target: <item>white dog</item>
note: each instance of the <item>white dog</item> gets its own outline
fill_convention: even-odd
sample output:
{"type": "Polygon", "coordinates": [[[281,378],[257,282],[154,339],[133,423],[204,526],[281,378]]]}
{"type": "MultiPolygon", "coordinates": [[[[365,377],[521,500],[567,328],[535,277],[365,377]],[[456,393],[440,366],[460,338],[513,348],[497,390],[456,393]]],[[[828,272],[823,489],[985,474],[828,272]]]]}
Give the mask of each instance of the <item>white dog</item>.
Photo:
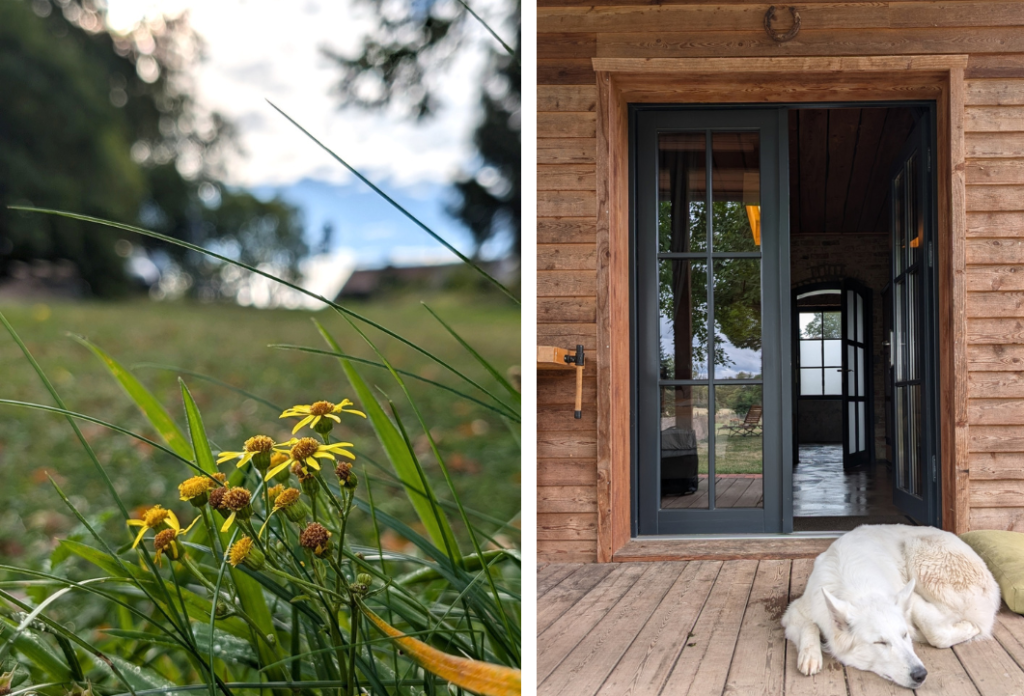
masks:
{"type": "Polygon", "coordinates": [[[878,674],[909,689],[921,686],[928,672],[913,650],[912,639],[943,648],[979,637],[989,638],[1000,603],[999,587],[983,561],[970,547],[953,534],[933,528],[898,525],[861,526],[839,538],[816,559],[803,596],[791,603],[782,620],[787,637],[798,648],[797,667],[804,676],[818,673],[823,667],[821,644],[841,663],[878,674]]]}

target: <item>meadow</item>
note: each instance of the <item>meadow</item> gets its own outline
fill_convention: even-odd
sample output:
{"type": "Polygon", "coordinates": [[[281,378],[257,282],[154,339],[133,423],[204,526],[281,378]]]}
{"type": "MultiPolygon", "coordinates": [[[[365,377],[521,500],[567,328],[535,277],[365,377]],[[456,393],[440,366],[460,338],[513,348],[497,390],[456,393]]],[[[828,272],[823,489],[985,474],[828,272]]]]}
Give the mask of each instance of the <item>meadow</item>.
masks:
{"type": "MultiPolygon", "coordinates": [[[[327,349],[311,320],[322,321],[346,353],[376,361],[373,352],[335,311],[254,310],[233,305],[139,301],[0,305],[71,410],[94,416],[159,440],[149,424],[97,357],[67,334],[83,335],[133,371],[185,428],[178,376],[185,380],[202,414],[214,451],[240,449],[244,440],[257,432],[287,440],[291,422],[278,420],[281,409],[298,404],[355,397],[335,357],[269,347],[272,343],[327,349]],[[211,376],[225,384],[217,384],[189,373],[211,376]]],[[[86,532],[62,502],[49,481],[51,476],[90,522],[127,541],[128,535],[108,493],[67,422],[60,416],[0,404],[0,469],[5,475],[0,494],[0,563],[46,568],[57,538],[85,539],[86,532]]],[[[518,430],[491,409],[412,378],[407,384],[442,453],[462,502],[481,529],[504,545],[517,546],[520,485],[518,430]]],[[[371,301],[345,302],[345,306],[385,325],[499,394],[501,387],[420,303],[424,302],[501,372],[519,364],[519,308],[497,294],[440,292],[395,294],[371,301]]],[[[193,473],[163,452],[87,421],[80,425],[130,510],[159,502],[186,514],[187,504],[169,506],[177,497],[177,485],[193,473]]],[[[358,472],[367,471],[377,507],[424,532],[367,421],[348,418],[340,436],[354,443],[358,472]]],[[[407,424],[416,452],[443,504],[450,499],[439,468],[403,394],[387,370],[358,363],[356,367],[372,390],[391,399],[407,424]]],[[[4,331],[0,335],[0,398],[52,405],[52,400],[16,345],[4,331]]],[[[489,398],[406,345],[364,326],[382,353],[397,368],[449,386],[490,404],[489,398]]],[[[383,530],[382,545],[393,551],[412,551],[409,542],[391,530],[383,530]]],[[[353,539],[373,537],[366,516],[354,521],[353,539]]]]}

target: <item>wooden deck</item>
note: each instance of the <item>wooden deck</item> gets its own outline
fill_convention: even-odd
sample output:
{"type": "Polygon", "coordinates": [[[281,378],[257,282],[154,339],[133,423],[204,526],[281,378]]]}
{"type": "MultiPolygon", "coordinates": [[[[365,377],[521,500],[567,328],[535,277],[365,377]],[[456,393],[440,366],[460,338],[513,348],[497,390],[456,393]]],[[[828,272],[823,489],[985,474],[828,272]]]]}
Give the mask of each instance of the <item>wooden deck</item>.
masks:
{"type": "MultiPolygon", "coordinates": [[[[547,564],[538,571],[538,693],[542,696],[650,696],[790,694],[804,696],[875,696],[913,693],[871,673],[844,668],[826,655],[826,666],[818,676],[806,678],[795,669],[795,652],[785,639],[780,619],[790,599],[800,596],[813,565],[812,559],[590,564],[547,564]]],[[[915,693],[950,696],[1007,696],[1024,694],[1024,619],[1003,607],[997,622],[994,640],[969,643],[942,650],[917,643],[916,651],[930,672],[924,685],[915,693]]]]}

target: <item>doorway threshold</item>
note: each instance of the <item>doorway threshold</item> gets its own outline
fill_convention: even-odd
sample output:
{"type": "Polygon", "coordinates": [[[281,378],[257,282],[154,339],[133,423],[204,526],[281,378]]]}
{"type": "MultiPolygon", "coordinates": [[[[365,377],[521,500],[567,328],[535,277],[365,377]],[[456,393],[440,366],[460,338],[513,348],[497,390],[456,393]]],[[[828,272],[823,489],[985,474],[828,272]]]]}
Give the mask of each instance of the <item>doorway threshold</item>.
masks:
{"type": "Polygon", "coordinates": [[[735,535],[701,535],[665,537],[635,537],[613,554],[612,562],[645,562],[699,560],[757,560],[814,558],[828,548],[842,533],[804,532],[789,534],[735,535]]]}

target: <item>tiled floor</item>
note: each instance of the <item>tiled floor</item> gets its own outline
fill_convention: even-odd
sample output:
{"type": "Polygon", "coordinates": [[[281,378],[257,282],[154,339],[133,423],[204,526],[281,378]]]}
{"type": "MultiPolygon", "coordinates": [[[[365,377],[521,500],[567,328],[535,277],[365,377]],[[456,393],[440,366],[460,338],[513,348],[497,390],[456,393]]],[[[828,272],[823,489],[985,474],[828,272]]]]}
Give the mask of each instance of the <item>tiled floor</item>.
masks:
{"type": "Polygon", "coordinates": [[[842,447],[838,445],[801,445],[799,449],[799,463],[793,473],[793,517],[891,516],[900,514],[898,509],[892,504],[892,481],[887,466],[883,464],[851,473],[844,473],[842,463],[842,447]]]}
{"type": "MultiPolygon", "coordinates": [[[[801,445],[799,449],[799,464],[793,471],[793,514],[799,531],[801,526],[810,531],[824,531],[822,524],[842,530],[866,522],[891,523],[908,521],[892,503],[892,479],[885,464],[849,473],[843,471],[841,445],[801,445]],[[800,523],[799,518],[855,518],[871,519],[839,520],[834,524],[810,521],[800,523]]],[[[715,508],[762,507],[762,477],[754,475],[719,475],[715,482],[715,508]]],[[[684,496],[664,496],[662,506],[666,509],[707,509],[709,497],[707,476],[701,476],[697,492],[684,496]]]]}
{"type": "MultiPolygon", "coordinates": [[[[795,669],[796,653],[785,639],[779,619],[789,602],[801,595],[813,565],[813,559],[587,564],[551,564],[538,568],[538,695],[543,696],[769,696],[896,696],[915,693],[886,681],[872,673],[845,668],[827,656],[824,671],[813,677],[805,677],[795,669]]],[[[993,639],[970,642],[942,650],[915,643],[915,650],[930,674],[916,693],[920,696],[1020,696],[1024,691],[1024,618],[1003,608],[998,617],[993,639]]]]}

